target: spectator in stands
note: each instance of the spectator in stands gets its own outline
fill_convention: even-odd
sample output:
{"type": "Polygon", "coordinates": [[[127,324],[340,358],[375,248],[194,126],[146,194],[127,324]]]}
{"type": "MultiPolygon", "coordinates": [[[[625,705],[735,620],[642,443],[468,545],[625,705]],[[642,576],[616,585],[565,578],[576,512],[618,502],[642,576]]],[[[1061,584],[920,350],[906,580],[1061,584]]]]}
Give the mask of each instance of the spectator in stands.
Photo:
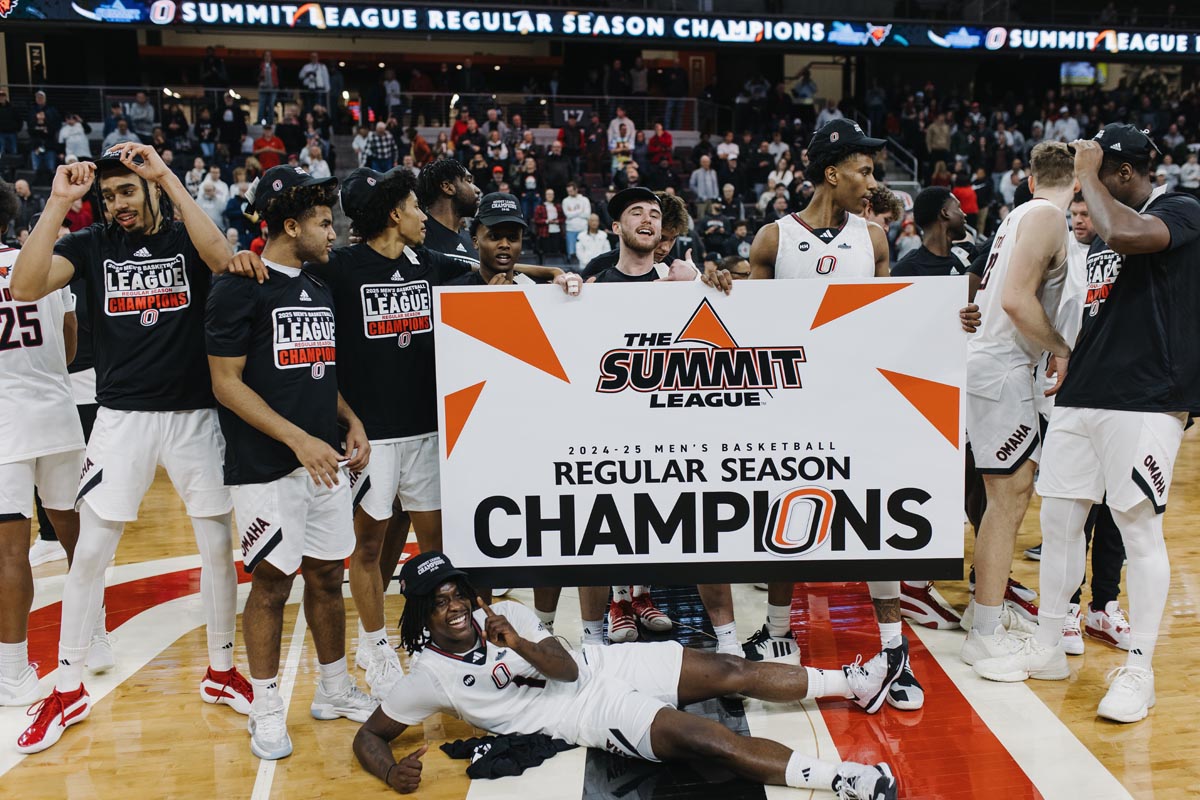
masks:
{"type": "Polygon", "coordinates": [[[510,115],[509,122],[502,136],[510,151],[513,151],[516,145],[523,140],[528,129],[524,124],[522,115],[519,113],[514,113],[510,115]]]}
{"type": "Polygon", "coordinates": [[[71,232],[79,231],[90,226],[94,220],[92,206],[90,202],[86,202],[82,199],[76,199],[71,205],[64,219],[64,223],[71,232]]]}
{"type": "Polygon", "coordinates": [[[765,188],[771,173],[776,167],[777,159],[770,154],[769,144],[766,140],[762,140],[748,158],[746,168],[752,196],[757,197],[765,188]]]}
{"type": "Polygon", "coordinates": [[[305,168],[308,173],[315,179],[320,179],[331,177],[332,173],[329,164],[326,160],[319,146],[314,144],[309,147],[307,152],[308,158],[305,168]]]}
{"type": "Polygon", "coordinates": [[[574,176],[574,171],[572,163],[563,153],[563,147],[560,141],[556,140],[551,143],[549,152],[543,160],[541,167],[542,178],[546,187],[554,190],[557,197],[566,193],[566,185],[574,176]]]}
{"type": "Polygon", "coordinates": [[[485,186],[492,178],[492,169],[483,153],[478,153],[473,156],[471,160],[467,165],[467,169],[471,174],[473,183],[478,186],[485,186]]]}
{"type": "Polygon", "coordinates": [[[631,148],[631,157],[632,161],[640,165],[650,163],[648,150],[648,146],[644,131],[639,130],[634,133],[634,139],[631,148]]]}
{"type": "Polygon", "coordinates": [[[450,128],[450,137],[451,141],[456,142],[462,135],[466,133],[470,117],[467,106],[463,105],[458,108],[457,116],[450,128]]]}
{"type": "Polygon", "coordinates": [[[213,185],[222,205],[227,201],[230,193],[229,186],[223,181],[220,167],[215,165],[211,165],[208,170],[208,174],[201,186],[201,191],[203,188],[203,183],[206,182],[213,185]]]}
{"type": "Polygon", "coordinates": [[[402,90],[400,82],[394,69],[389,67],[384,70],[381,83],[383,94],[383,116],[388,117],[393,116],[402,117],[404,109],[402,103],[402,90]]]}
{"type": "Polygon", "coordinates": [[[662,87],[663,93],[667,99],[664,114],[664,127],[669,130],[677,130],[681,127],[682,119],[683,102],[689,93],[688,75],[676,58],[673,64],[664,71],[662,87]]]}
{"type": "Polygon", "coordinates": [[[616,175],[632,158],[632,151],[633,139],[632,128],[625,122],[621,122],[617,126],[615,135],[610,134],[608,138],[611,156],[610,175],[616,175]]]}
{"type": "Polygon", "coordinates": [[[1162,138],[1163,153],[1173,153],[1184,145],[1186,141],[1184,136],[1180,133],[1180,129],[1178,123],[1171,123],[1162,138]]]}
{"type": "Polygon", "coordinates": [[[412,112],[411,124],[415,126],[419,120],[428,126],[434,124],[433,101],[433,95],[435,88],[432,78],[420,69],[415,68],[410,72],[409,85],[412,112]]]}
{"type": "Polygon", "coordinates": [[[556,202],[556,195],[553,189],[547,188],[544,193],[544,201],[535,206],[533,222],[540,252],[543,255],[559,256],[564,255],[564,233],[565,215],[561,205],[556,202]]]}
{"type": "Polygon", "coordinates": [[[476,96],[488,90],[480,71],[474,65],[472,59],[468,57],[463,60],[461,69],[457,70],[453,81],[465,105],[478,105],[480,98],[476,96]]]}
{"type": "Polygon", "coordinates": [[[624,169],[617,173],[614,177],[614,184],[620,190],[637,186],[642,185],[641,173],[636,162],[631,161],[626,164],[624,169]]]}
{"type": "Polygon", "coordinates": [[[922,243],[920,237],[917,232],[915,223],[911,219],[907,219],[902,223],[901,232],[895,243],[896,259],[897,263],[902,260],[910,253],[920,249],[922,243]]]}
{"type": "Polygon", "coordinates": [[[483,188],[483,194],[489,194],[501,191],[500,187],[505,181],[505,168],[501,165],[492,166],[491,174],[488,181],[483,188]]]}
{"type": "Polygon", "coordinates": [[[1180,167],[1180,189],[1185,192],[1200,197],[1200,158],[1196,152],[1190,152],[1185,163],[1180,167]]]}
{"type": "Polygon", "coordinates": [[[994,185],[985,168],[981,167],[976,170],[970,185],[975,193],[978,210],[975,226],[981,235],[986,235],[990,209],[995,197],[994,185]]]}
{"type": "Polygon", "coordinates": [[[662,121],[654,121],[654,132],[647,145],[647,150],[650,163],[658,165],[664,162],[670,162],[673,157],[673,136],[666,130],[662,121]]]}
{"type": "Polygon", "coordinates": [[[115,101],[110,104],[109,113],[105,116],[104,121],[103,135],[106,136],[116,129],[118,120],[125,119],[124,111],[121,103],[115,101]]]}
{"type": "MultiPolygon", "coordinates": [[[[218,144],[225,145],[231,154],[241,152],[243,141],[247,135],[246,111],[240,106],[230,94],[226,93],[223,100],[224,104],[216,124],[217,132],[216,140],[218,144]]],[[[140,134],[134,125],[134,132],[140,134]]]]}
{"type": "Polygon", "coordinates": [[[284,143],[287,154],[298,153],[307,143],[304,126],[300,123],[299,108],[293,103],[285,103],[283,111],[283,119],[274,128],[275,133],[284,143]]]}
{"type": "Polygon", "coordinates": [[[740,158],[740,148],[739,143],[735,142],[734,131],[726,131],[722,142],[717,145],[716,152],[719,163],[725,163],[731,157],[735,159],[740,158]]]}
{"type": "Polygon", "coordinates": [[[734,185],[735,193],[740,197],[745,196],[748,188],[748,183],[745,171],[736,156],[730,156],[726,162],[718,168],[718,179],[722,185],[730,184],[734,185]]]}
{"type": "Polygon", "coordinates": [[[184,183],[189,193],[194,197],[198,196],[201,184],[207,176],[207,170],[203,157],[196,157],[193,162],[193,168],[186,173],[184,177],[184,183]]]}
{"type": "Polygon", "coordinates": [[[1053,140],[1070,143],[1080,137],[1080,124],[1069,108],[1064,105],[1059,110],[1059,116],[1052,126],[1051,130],[1046,137],[1053,140]]]}
{"type": "Polygon", "coordinates": [[[62,117],[57,108],[47,103],[46,93],[39,89],[35,94],[33,104],[30,108],[28,115],[28,123],[31,127],[39,112],[44,113],[43,125],[48,129],[50,142],[56,142],[58,130],[62,123],[62,117]]]}
{"type": "Polygon", "coordinates": [[[387,130],[386,122],[377,122],[374,130],[368,135],[364,150],[370,168],[379,172],[386,172],[396,165],[398,154],[395,139],[387,130]]]}
{"type": "Polygon", "coordinates": [[[201,83],[205,88],[210,103],[216,104],[218,97],[229,89],[229,79],[224,60],[216,55],[215,48],[209,45],[206,49],[206,54],[202,61],[201,70],[201,83]]]}
{"type": "Polygon", "coordinates": [[[284,142],[275,135],[273,124],[263,124],[260,136],[255,140],[253,145],[254,149],[253,153],[260,163],[264,171],[282,163],[287,154],[284,142]]]}
{"type": "Polygon", "coordinates": [[[484,152],[486,145],[486,138],[479,128],[475,118],[468,118],[466,130],[455,142],[455,149],[457,157],[464,164],[470,163],[474,156],[484,152]]]}
{"type": "MultiPolygon", "coordinates": [[[[321,149],[323,156],[329,152],[329,141],[325,138],[322,129],[313,112],[306,112],[304,120],[304,141],[299,151],[288,151],[302,154],[301,160],[302,164],[307,163],[307,149],[315,144],[321,149]]],[[[398,150],[400,145],[399,129],[396,121],[394,117],[388,119],[386,126],[390,135],[397,140],[398,150]]]]}
{"type": "Polygon", "coordinates": [[[362,167],[367,165],[367,157],[365,149],[369,133],[369,128],[365,125],[359,125],[351,146],[356,156],[358,166],[362,167]]]}
{"type": "Polygon", "coordinates": [[[416,127],[410,127],[408,133],[411,144],[410,151],[414,166],[419,169],[431,162],[434,158],[433,150],[429,143],[417,129],[416,127]]]}
{"type": "Polygon", "coordinates": [[[17,135],[23,126],[21,119],[12,103],[6,88],[0,87],[0,155],[11,154],[16,155],[18,151],[17,135]]]}
{"type": "Polygon", "coordinates": [[[183,111],[178,104],[172,103],[164,110],[162,127],[168,148],[174,151],[182,153],[190,152],[193,148],[191,143],[190,126],[183,111]]]}
{"type": "Polygon", "coordinates": [[[768,174],[766,182],[768,185],[772,182],[777,185],[790,186],[793,182],[795,177],[791,162],[791,157],[789,153],[785,153],[775,165],[774,169],[768,174]]]}
{"type": "Polygon", "coordinates": [[[89,159],[92,155],[88,136],[92,127],[77,114],[68,114],[64,123],[59,130],[58,141],[61,150],[65,156],[74,156],[78,159],[89,159]]]}
{"type": "Polygon", "coordinates": [[[585,265],[597,256],[607,252],[611,249],[611,244],[606,234],[601,230],[599,214],[593,213],[588,216],[586,230],[580,233],[576,239],[574,255],[577,264],[581,266],[585,265]]]}
{"type": "MultiPolygon", "coordinates": [[[[721,188],[721,194],[720,201],[723,215],[730,221],[745,217],[745,205],[742,197],[737,193],[735,185],[731,183],[724,183],[721,188]]],[[[726,227],[731,229],[730,224],[726,227]]]]}
{"type": "Polygon", "coordinates": [[[504,142],[508,132],[508,126],[499,116],[499,110],[493,107],[487,109],[485,122],[479,127],[485,135],[490,138],[490,134],[494,131],[498,132],[501,142],[504,142]]]}
{"type": "Polygon", "coordinates": [[[224,211],[224,225],[235,232],[237,236],[236,249],[247,249],[251,241],[253,231],[251,218],[247,216],[248,203],[245,196],[250,185],[243,179],[231,188],[231,195],[226,204],[224,211]]]}
{"type": "Polygon", "coordinates": [[[595,173],[603,172],[606,166],[605,161],[608,157],[607,128],[601,123],[599,114],[593,112],[589,123],[585,131],[585,143],[586,171],[595,173]]]}
{"type": "MultiPolygon", "coordinates": [[[[631,143],[637,127],[633,120],[628,117],[625,107],[618,105],[615,110],[615,116],[609,123],[606,132],[607,139],[611,142],[620,132],[623,127],[631,143]]],[[[619,61],[613,62],[619,65],[619,61]]]]}
{"type": "Polygon", "coordinates": [[[826,105],[817,116],[814,129],[819,129],[829,122],[835,120],[844,118],[844,115],[838,106],[837,100],[830,96],[826,101],[826,105]]]}
{"type": "Polygon", "coordinates": [[[225,220],[225,210],[228,198],[223,199],[217,195],[217,188],[215,184],[207,180],[201,184],[200,195],[195,199],[201,209],[218,227],[223,228],[225,220]]]}
{"type": "Polygon", "coordinates": [[[47,115],[45,111],[36,111],[28,127],[29,144],[32,168],[35,172],[35,182],[40,183],[48,183],[56,169],[58,161],[57,143],[56,137],[47,121],[47,115]]]}
{"type": "Polygon", "coordinates": [[[526,158],[523,164],[522,170],[516,181],[516,189],[519,193],[522,204],[522,211],[526,219],[532,222],[535,208],[541,200],[544,187],[541,177],[537,169],[537,162],[532,158],[526,158]]]}
{"type": "Polygon", "coordinates": [[[773,222],[785,217],[791,212],[788,199],[781,196],[777,196],[768,209],[764,217],[764,222],[773,222]]]}
{"type": "Polygon", "coordinates": [[[1181,176],[1181,167],[1174,162],[1173,156],[1169,153],[1165,153],[1162,157],[1161,162],[1156,170],[1156,175],[1164,175],[1167,191],[1176,191],[1179,185],[1181,176]]]}
{"type": "Polygon", "coordinates": [[[197,117],[193,127],[193,137],[197,142],[201,153],[206,160],[214,157],[218,134],[217,129],[213,121],[211,113],[207,107],[202,107],[197,113],[197,117]]]}
{"type": "Polygon", "coordinates": [[[273,124],[275,120],[275,106],[276,96],[280,85],[277,66],[273,59],[271,51],[266,49],[257,70],[257,84],[259,93],[258,104],[258,120],[264,124],[273,124]]]}
{"type": "Polygon", "coordinates": [[[711,159],[706,155],[700,158],[699,165],[691,174],[689,178],[689,187],[696,197],[697,213],[701,215],[707,214],[709,204],[718,198],[720,182],[716,171],[712,169],[711,159]]]}
{"type": "Polygon", "coordinates": [[[14,218],[14,225],[19,228],[30,228],[33,217],[40,213],[44,207],[44,203],[42,199],[32,193],[29,182],[23,179],[18,179],[12,184],[19,201],[19,206],[14,218]]]}
{"type": "Polygon", "coordinates": [[[1011,209],[1014,205],[1015,194],[1018,188],[1025,182],[1026,178],[1025,171],[1015,168],[1003,174],[1000,184],[999,193],[1003,200],[1004,205],[1011,209]]]}
{"type": "Polygon", "coordinates": [[[583,129],[579,127],[576,117],[571,114],[557,133],[557,140],[561,145],[562,155],[570,162],[572,174],[579,170],[580,161],[585,145],[585,137],[583,129]]]}
{"type": "Polygon", "coordinates": [[[485,144],[486,158],[487,162],[492,166],[505,163],[509,158],[509,152],[507,146],[502,140],[501,131],[494,129],[488,133],[488,137],[485,144]]]}
{"type": "Polygon", "coordinates": [[[135,99],[129,106],[127,117],[132,131],[145,144],[149,144],[152,140],[154,130],[156,123],[156,113],[154,105],[150,103],[146,92],[140,91],[135,94],[135,99]]]}
{"type": "Polygon", "coordinates": [[[302,67],[298,75],[299,81],[304,90],[302,94],[302,101],[306,109],[311,109],[316,105],[328,106],[328,94],[330,86],[330,77],[328,68],[320,61],[319,54],[315,51],[310,53],[309,61],[302,67]]]}
{"type": "Polygon", "coordinates": [[[962,211],[966,218],[966,224],[977,228],[979,208],[978,199],[975,191],[972,187],[970,179],[964,171],[956,174],[952,193],[958,200],[962,211]]]}
{"type": "Polygon", "coordinates": [[[569,260],[575,258],[576,246],[579,235],[587,230],[588,220],[592,214],[591,203],[586,196],[580,193],[578,184],[573,180],[566,183],[566,196],[563,200],[562,207],[565,218],[566,252],[569,260]]]}
{"type": "Polygon", "coordinates": [[[947,162],[951,160],[951,130],[944,113],[937,113],[933,122],[927,126],[925,134],[926,151],[930,160],[936,162],[947,162]]]}

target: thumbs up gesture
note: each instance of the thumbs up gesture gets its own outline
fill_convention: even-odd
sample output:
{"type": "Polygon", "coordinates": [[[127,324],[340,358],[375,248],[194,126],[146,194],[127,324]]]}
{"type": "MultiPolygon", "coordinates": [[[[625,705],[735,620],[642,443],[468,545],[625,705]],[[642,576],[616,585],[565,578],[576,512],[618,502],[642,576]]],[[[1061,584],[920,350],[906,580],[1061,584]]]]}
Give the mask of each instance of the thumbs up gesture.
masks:
{"type": "Polygon", "coordinates": [[[387,771],[387,784],[400,793],[410,793],[415,791],[419,785],[421,778],[422,766],[421,757],[428,751],[428,745],[423,745],[417,750],[400,760],[387,771]]]}

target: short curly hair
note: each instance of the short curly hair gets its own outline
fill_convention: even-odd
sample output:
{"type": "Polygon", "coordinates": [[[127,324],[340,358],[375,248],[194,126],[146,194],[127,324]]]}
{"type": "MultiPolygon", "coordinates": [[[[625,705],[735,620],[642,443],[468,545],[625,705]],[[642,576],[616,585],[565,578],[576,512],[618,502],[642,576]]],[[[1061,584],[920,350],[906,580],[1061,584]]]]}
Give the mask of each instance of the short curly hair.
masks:
{"type": "Polygon", "coordinates": [[[398,205],[408,200],[417,188],[417,178],[410,170],[402,168],[390,171],[384,180],[377,185],[369,201],[363,208],[356,210],[354,215],[350,217],[357,232],[365,242],[380,236],[387,228],[391,212],[398,205]]]}
{"type": "Polygon", "coordinates": [[[687,232],[689,224],[689,217],[685,201],[679,196],[660,191],[655,193],[659,199],[662,213],[661,226],[664,236],[672,235],[677,236],[687,232]]]}
{"type": "Polygon", "coordinates": [[[318,207],[335,208],[338,203],[338,189],[336,184],[331,182],[322,185],[293,187],[267,201],[266,206],[259,214],[267,224],[269,236],[281,235],[287,218],[302,221],[313,214],[318,207]]]}
{"type": "Polygon", "coordinates": [[[895,221],[899,221],[903,219],[905,211],[903,202],[893,193],[885,187],[880,186],[870,192],[870,207],[873,214],[880,215],[890,213],[895,221]]]}

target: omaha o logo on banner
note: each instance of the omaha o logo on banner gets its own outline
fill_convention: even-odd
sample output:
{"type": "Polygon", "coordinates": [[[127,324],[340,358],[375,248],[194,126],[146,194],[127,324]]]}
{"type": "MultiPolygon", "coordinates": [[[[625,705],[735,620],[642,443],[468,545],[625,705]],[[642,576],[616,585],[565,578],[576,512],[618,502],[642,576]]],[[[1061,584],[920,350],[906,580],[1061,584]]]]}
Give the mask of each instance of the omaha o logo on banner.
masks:
{"type": "Polygon", "coordinates": [[[821,487],[808,486],[791,489],[772,500],[766,523],[760,530],[763,546],[769,551],[781,556],[798,556],[819,548],[828,540],[836,500],[829,491],[821,487]]]}

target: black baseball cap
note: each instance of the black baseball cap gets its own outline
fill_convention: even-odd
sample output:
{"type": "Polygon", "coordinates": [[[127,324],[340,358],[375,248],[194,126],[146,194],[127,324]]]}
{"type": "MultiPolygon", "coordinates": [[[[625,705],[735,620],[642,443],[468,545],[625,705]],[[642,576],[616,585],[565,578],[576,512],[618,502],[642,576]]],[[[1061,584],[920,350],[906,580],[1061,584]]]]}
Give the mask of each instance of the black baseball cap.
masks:
{"type": "Polygon", "coordinates": [[[1147,132],[1125,123],[1109,123],[1095,135],[1094,140],[1100,143],[1106,154],[1113,153],[1130,160],[1142,162],[1149,161],[1152,155],[1160,152],[1147,132]]]}
{"type": "Polygon", "coordinates": [[[407,598],[432,594],[439,586],[456,577],[466,577],[466,573],[456,568],[444,554],[438,551],[427,551],[417,555],[405,562],[400,571],[400,591],[407,598]]]}
{"type": "Polygon", "coordinates": [[[608,210],[611,217],[614,221],[618,221],[625,209],[638,202],[651,202],[661,207],[661,201],[653,191],[646,187],[639,186],[624,189],[616,193],[608,202],[608,210]]]}
{"type": "MultiPolygon", "coordinates": [[[[128,168],[122,161],[121,156],[124,150],[120,149],[119,145],[108,149],[98,157],[93,160],[96,165],[98,171],[99,171],[111,166],[119,166],[124,169],[128,170],[128,168]]],[[[144,158],[140,155],[135,154],[132,160],[134,164],[141,166],[144,162],[144,158]]]]}
{"type": "Polygon", "coordinates": [[[365,167],[359,167],[351,172],[340,185],[340,199],[343,212],[352,219],[356,219],[361,212],[366,208],[378,186],[383,182],[396,175],[402,167],[397,167],[384,173],[365,167]]]}
{"type": "Polygon", "coordinates": [[[849,147],[852,151],[870,153],[883,148],[886,144],[885,140],[868,137],[858,123],[848,119],[836,119],[827,123],[814,132],[808,146],[809,160],[824,163],[826,157],[836,150],[843,150],[849,147]]]}
{"type": "Polygon", "coordinates": [[[520,201],[510,193],[494,192],[481,198],[479,209],[476,216],[479,222],[490,228],[495,225],[506,223],[515,223],[528,230],[527,222],[522,215],[520,201]]]}
{"type": "Polygon", "coordinates": [[[331,184],[336,185],[338,180],[333,177],[315,178],[301,168],[288,165],[279,165],[266,170],[253,187],[253,207],[260,212],[265,210],[267,202],[293,188],[331,184]]]}

